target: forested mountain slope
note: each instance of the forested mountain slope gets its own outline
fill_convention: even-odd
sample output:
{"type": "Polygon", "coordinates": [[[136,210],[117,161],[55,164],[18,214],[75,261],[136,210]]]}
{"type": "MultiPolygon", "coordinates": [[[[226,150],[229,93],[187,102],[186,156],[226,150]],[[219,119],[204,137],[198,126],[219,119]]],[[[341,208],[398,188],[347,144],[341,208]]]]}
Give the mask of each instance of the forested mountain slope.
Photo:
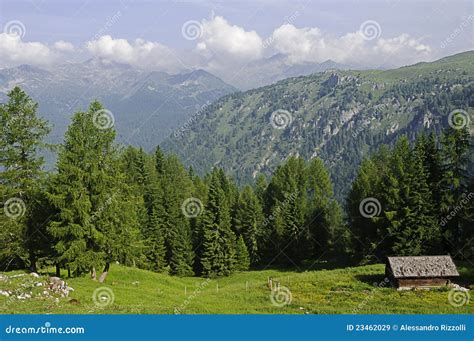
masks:
{"type": "Polygon", "coordinates": [[[362,158],[384,143],[390,144],[401,135],[406,135],[411,139],[422,130],[440,130],[448,125],[449,114],[454,110],[464,110],[457,116],[465,119],[461,124],[471,124],[474,104],[474,51],[469,51],[429,63],[422,63],[387,71],[328,71],[309,76],[287,79],[270,86],[225,96],[206,108],[190,122],[179,129],[164,144],[164,148],[178,154],[187,165],[191,165],[199,172],[204,172],[214,165],[222,167],[242,183],[251,181],[260,173],[271,174],[282,161],[292,155],[298,155],[308,159],[318,156],[329,166],[338,198],[344,196],[362,158]]]}

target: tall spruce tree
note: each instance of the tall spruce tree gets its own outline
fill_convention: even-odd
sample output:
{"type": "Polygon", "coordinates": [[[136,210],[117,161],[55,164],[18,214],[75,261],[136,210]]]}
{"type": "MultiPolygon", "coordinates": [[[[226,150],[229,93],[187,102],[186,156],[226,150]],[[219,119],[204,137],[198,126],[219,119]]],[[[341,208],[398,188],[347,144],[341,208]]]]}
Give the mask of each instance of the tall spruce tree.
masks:
{"type": "Polygon", "coordinates": [[[381,238],[378,229],[377,219],[379,218],[374,210],[374,216],[366,215],[362,215],[361,208],[361,203],[371,200],[376,204],[376,200],[381,201],[381,187],[382,173],[380,172],[381,166],[381,162],[377,162],[374,156],[372,158],[363,160],[359,168],[357,176],[353,182],[351,189],[348,195],[347,205],[347,209],[349,217],[349,227],[352,233],[352,250],[355,261],[364,263],[369,262],[376,261],[376,247],[381,238]]]}
{"type": "Polygon", "coordinates": [[[146,253],[148,264],[148,268],[154,271],[159,272],[164,272],[167,266],[165,240],[163,228],[164,224],[159,220],[163,218],[164,215],[161,211],[159,214],[160,207],[152,207],[152,212],[150,216],[147,228],[145,233],[144,233],[146,249],[146,253]]]}
{"type": "Polygon", "coordinates": [[[461,222],[464,209],[464,205],[460,205],[469,188],[472,178],[467,169],[469,161],[468,155],[469,147],[469,133],[466,127],[459,129],[449,127],[442,136],[441,142],[442,146],[441,150],[442,166],[441,192],[440,207],[442,219],[443,235],[445,242],[445,251],[455,254],[465,246],[465,238],[470,235],[469,227],[466,231],[461,222]]]}
{"type": "Polygon", "coordinates": [[[290,262],[297,263],[308,257],[311,249],[310,244],[309,228],[306,223],[307,213],[307,184],[305,163],[303,159],[294,157],[290,157],[286,163],[278,167],[268,187],[267,194],[271,199],[269,202],[271,206],[271,215],[274,219],[273,223],[274,229],[274,233],[272,237],[274,241],[274,257],[277,257],[280,262],[290,262]]]}
{"type": "Polygon", "coordinates": [[[235,248],[236,239],[231,227],[231,219],[229,205],[229,201],[226,197],[225,191],[222,188],[222,179],[220,170],[215,169],[211,172],[209,187],[208,198],[202,220],[203,242],[203,249],[201,257],[202,270],[202,274],[209,277],[213,276],[228,275],[235,270],[236,255],[235,248]]]}
{"type": "MultiPolygon", "coordinates": [[[[171,273],[182,276],[188,276],[193,274],[194,258],[191,229],[190,218],[184,214],[182,205],[186,200],[190,198],[193,191],[193,185],[188,173],[176,156],[172,155],[163,159],[162,172],[159,176],[158,180],[159,184],[159,190],[155,199],[154,207],[161,207],[158,211],[163,215],[159,218],[163,225],[161,230],[164,232],[165,243],[167,251],[166,256],[167,261],[170,265],[171,273]]],[[[157,159],[154,164],[158,164],[157,159]]]]}
{"type": "Polygon", "coordinates": [[[153,158],[146,154],[141,148],[127,147],[122,155],[123,165],[123,170],[127,177],[127,182],[134,190],[134,194],[140,202],[137,206],[137,214],[139,221],[141,236],[144,245],[141,257],[137,260],[140,267],[159,272],[163,272],[167,269],[166,252],[163,228],[163,224],[160,219],[164,216],[162,212],[163,207],[156,204],[157,191],[162,190],[158,183],[158,176],[155,168],[156,166],[153,158]]]}
{"type": "Polygon", "coordinates": [[[402,137],[396,143],[392,151],[389,163],[389,168],[385,174],[382,183],[381,200],[382,213],[380,221],[381,225],[380,233],[381,241],[377,250],[377,255],[379,260],[383,260],[386,255],[400,254],[409,255],[410,251],[403,246],[407,236],[403,233],[405,220],[410,209],[407,205],[407,196],[410,190],[409,185],[409,168],[411,160],[410,157],[410,146],[407,137],[402,137]]]}
{"type": "Polygon", "coordinates": [[[311,254],[308,256],[319,257],[325,254],[329,254],[334,257],[341,257],[349,253],[349,236],[347,231],[343,226],[341,209],[335,198],[329,174],[322,160],[318,158],[313,158],[307,167],[307,173],[306,177],[308,182],[307,188],[308,198],[308,215],[307,219],[308,223],[310,236],[311,254]]]}
{"type": "Polygon", "coordinates": [[[406,210],[406,215],[398,242],[395,247],[399,254],[411,255],[432,254],[436,250],[439,243],[440,232],[437,220],[434,214],[434,204],[432,194],[428,183],[429,177],[429,171],[426,167],[426,154],[423,134],[416,142],[415,146],[412,148],[410,158],[408,180],[409,191],[405,200],[406,210]]]}
{"type": "Polygon", "coordinates": [[[246,271],[249,269],[250,263],[250,259],[249,254],[247,250],[247,247],[242,235],[240,235],[237,241],[236,246],[236,259],[235,270],[238,271],[246,271]]]}
{"type": "Polygon", "coordinates": [[[248,186],[245,186],[240,194],[236,210],[236,215],[234,220],[235,224],[235,230],[242,236],[249,254],[251,263],[253,265],[257,264],[259,260],[260,250],[259,245],[263,236],[262,229],[263,219],[263,213],[259,200],[253,191],[252,187],[248,186]]]}

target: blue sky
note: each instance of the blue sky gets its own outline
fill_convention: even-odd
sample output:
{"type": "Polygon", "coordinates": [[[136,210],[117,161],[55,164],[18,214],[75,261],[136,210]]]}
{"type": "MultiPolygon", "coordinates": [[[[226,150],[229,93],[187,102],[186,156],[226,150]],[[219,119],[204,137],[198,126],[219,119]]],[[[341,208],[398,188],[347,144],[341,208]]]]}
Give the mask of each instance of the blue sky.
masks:
{"type": "MultiPolygon", "coordinates": [[[[474,1],[419,1],[389,0],[367,1],[272,1],[266,0],[244,1],[112,1],[72,0],[68,1],[48,0],[0,0],[0,29],[15,26],[8,23],[20,23],[21,41],[0,40],[0,68],[22,63],[48,64],[83,59],[95,55],[142,65],[153,58],[172,55],[186,65],[204,65],[210,68],[228,67],[232,63],[261,59],[275,53],[285,53],[292,62],[320,62],[324,59],[332,59],[342,62],[359,64],[365,62],[370,66],[376,65],[378,56],[384,59],[393,59],[394,64],[403,64],[420,60],[430,60],[473,48],[474,24],[474,1]],[[349,34],[359,31],[362,23],[369,21],[377,23],[377,40],[360,42],[356,47],[348,43],[355,38],[349,34]],[[185,39],[182,32],[184,24],[190,21],[201,23],[202,34],[196,39],[185,39]],[[263,50],[259,46],[272,36],[272,46],[263,50]],[[359,59],[343,53],[348,50],[361,55],[359,59]],[[101,36],[111,36],[95,44],[89,43],[100,40],[101,36]],[[146,56],[144,51],[149,47],[154,51],[146,56]],[[25,56],[17,56],[18,51],[25,51],[25,56]]],[[[179,69],[179,65],[158,64],[151,67],[164,70],[179,69]]]]}

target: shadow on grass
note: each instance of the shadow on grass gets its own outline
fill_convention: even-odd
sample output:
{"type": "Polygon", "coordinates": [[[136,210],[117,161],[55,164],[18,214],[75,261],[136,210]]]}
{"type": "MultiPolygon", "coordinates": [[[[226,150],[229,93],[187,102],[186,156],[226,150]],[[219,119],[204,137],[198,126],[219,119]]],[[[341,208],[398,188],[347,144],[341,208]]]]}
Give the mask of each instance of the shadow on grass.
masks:
{"type": "Polygon", "coordinates": [[[292,263],[272,263],[271,265],[263,266],[258,266],[251,269],[256,271],[269,270],[275,270],[283,272],[298,272],[300,273],[308,271],[331,270],[345,268],[353,266],[353,264],[343,263],[345,262],[323,261],[319,261],[305,260],[300,264],[296,265],[292,263]]]}
{"type": "Polygon", "coordinates": [[[385,281],[386,277],[384,274],[374,274],[372,275],[355,275],[355,278],[360,281],[367,284],[374,286],[382,286],[380,285],[387,286],[391,286],[386,284],[388,283],[385,281]]]}
{"type": "Polygon", "coordinates": [[[474,286],[474,264],[468,261],[455,261],[455,262],[457,266],[460,277],[453,280],[453,282],[468,288],[474,286]]]}

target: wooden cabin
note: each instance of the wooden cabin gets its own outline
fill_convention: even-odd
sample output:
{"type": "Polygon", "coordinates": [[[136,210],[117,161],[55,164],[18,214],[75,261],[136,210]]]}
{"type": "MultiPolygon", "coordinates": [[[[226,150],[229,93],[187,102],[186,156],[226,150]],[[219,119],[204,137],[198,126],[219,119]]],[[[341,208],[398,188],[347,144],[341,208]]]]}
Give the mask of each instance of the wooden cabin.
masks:
{"type": "Polygon", "coordinates": [[[459,276],[459,274],[451,256],[446,255],[444,256],[420,256],[398,257],[388,257],[385,271],[386,275],[390,280],[393,286],[400,289],[429,288],[445,286],[450,283],[453,279],[459,276]]]}

